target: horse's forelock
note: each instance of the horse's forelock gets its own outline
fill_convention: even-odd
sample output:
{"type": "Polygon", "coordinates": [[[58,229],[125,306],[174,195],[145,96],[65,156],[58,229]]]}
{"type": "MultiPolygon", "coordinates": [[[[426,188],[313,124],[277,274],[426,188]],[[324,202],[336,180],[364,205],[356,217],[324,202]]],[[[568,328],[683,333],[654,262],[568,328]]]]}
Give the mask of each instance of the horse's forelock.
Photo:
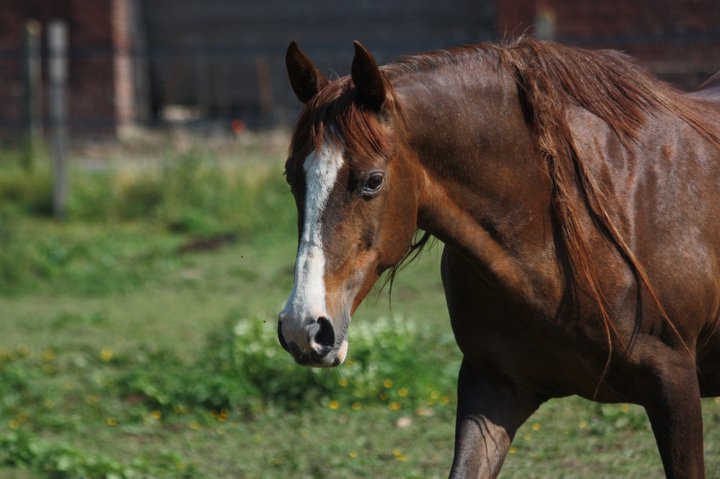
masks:
{"type": "Polygon", "coordinates": [[[328,141],[343,149],[351,166],[362,168],[376,158],[386,155],[390,146],[389,138],[377,114],[364,108],[354,99],[355,89],[349,77],[344,77],[329,84],[308,103],[301,114],[293,135],[290,148],[292,153],[306,154],[313,150],[318,150],[328,141]]]}

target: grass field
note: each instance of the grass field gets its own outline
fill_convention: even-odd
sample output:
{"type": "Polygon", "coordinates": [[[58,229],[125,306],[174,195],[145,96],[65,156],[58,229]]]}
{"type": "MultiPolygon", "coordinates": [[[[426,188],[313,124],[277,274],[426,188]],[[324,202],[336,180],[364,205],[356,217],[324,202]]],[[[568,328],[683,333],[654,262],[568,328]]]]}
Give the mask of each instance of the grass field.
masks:
{"type": "MultiPolygon", "coordinates": [[[[338,370],[300,369],[276,343],[276,315],[290,291],[295,247],[295,208],[281,174],[282,150],[257,140],[222,149],[164,147],[153,153],[155,160],[135,168],[88,169],[79,162],[72,175],[73,192],[66,222],[49,220],[48,174],[41,166],[29,174],[15,164],[12,153],[0,157],[0,478],[425,478],[446,477],[452,455],[455,377],[460,357],[450,334],[438,270],[439,244],[401,273],[394,289],[391,310],[386,293],[369,297],[358,312],[350,330],[350,360],[338,370]]],[[[595,404],[575,397],[546,403],[519,432],[502,473],[502,478],[662,478],[662,468],[644,412],[636,406],[595,404]]],[[[720,477],[720,402],[704,400],[705,438],[708,477],[720,477]]]]}

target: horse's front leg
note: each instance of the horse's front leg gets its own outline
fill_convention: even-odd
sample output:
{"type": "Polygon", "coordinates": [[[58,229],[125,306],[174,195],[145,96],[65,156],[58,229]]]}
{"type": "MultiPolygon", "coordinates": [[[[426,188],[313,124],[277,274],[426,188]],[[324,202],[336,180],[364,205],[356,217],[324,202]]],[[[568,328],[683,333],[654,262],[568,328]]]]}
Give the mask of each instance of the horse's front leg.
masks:
{"type": "Polygon", "coordinates": [[[539,396],[507,385],[496,384],[486,381],[475,373],[468,362],[464,360],[460,370],[458,386],[458,403],[454,459],[450,479],[464,479],[495,478],[499,472],[517,428],[532,414],[543,401],[539,396]]]}
{"type": "Polygon", "coordinates": [[[665,364],[659,366],[647,389],[648,394],[644,401],[645,408],[651,423],[666,474],[668,479],[705,479],[703,448],[703,431],[699,385],[694,361],[684,357],[673,359],[666,357],[665,364]]]}

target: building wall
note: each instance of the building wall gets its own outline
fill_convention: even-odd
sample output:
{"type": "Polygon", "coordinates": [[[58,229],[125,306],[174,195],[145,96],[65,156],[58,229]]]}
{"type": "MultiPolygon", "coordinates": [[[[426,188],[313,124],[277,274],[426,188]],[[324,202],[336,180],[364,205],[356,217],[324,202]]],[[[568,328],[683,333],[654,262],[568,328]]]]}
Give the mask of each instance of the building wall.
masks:
{"type": "MultiPolygon", "coordinates": [[[[24,126],[26,117],[24,98],[25,93],[23,65],[24,26],[29,19],[36,19],[42,27],[42,46],[44,82],[43,92],[47,95],[47,24],[54,19],[63,19],[68,23],[69,43],[68,111],[71,130],[92,132],[97,131],[112,132],[133,118],[132,70],[124,53],[130,46],[127,23],[129,6],[129,0],[3,0],[3,5],[0,9],[0,69],[3,73],[0,77],[0,127],[7,132],[20,132],[24,126]]],[[[43,104],[47,106],[47,98],[43,98],[43,104]]]]}
{"type": "Polygon", "coordinates": [[[291,40],[296,40],[327,76],[348,74],[353,54],[352,40],[359,40],[368,46],[382,64],[400,55],[446,46],[492,39],[494,23],[494,3],[490,0],[450,0],[440,3],[433,0],[395,1],[382,0],[289,2],[285,0],[266,0],[259,2],[228,0],[147,0],[143,3],[156,114],[166,105],[196,105],[204,113],[220,116],[252,117],[262,110],[259,99],[261,87],[269,90],[276,118],[294,118],[298,105],[288,85],[284,63],[285,50],[291,40]],[[266,75],[269,85],[260,85],[266,75]]]}
{"type": "Polygon", "coordinates": [[[692,90],[714,73],[720,69],[720,2],[716,0],[654,0],[650,1],[606,0],[600,2],[591,0],[497,0],[498,7],[497,26],[499,32],[506,30],[517,32],[526,28],[538,35],[565,43],[591,48],[610,48],[624,51],[635,57],[645,66],[662,78],[683,89],[692,90]]]}
{"type": "Polygon", "coordinates": [[[439,4],[434,0],[396,1],[381,0],[289,2],[285,0],[82,0],[3,0],[0,10],[0,132],[18,133],[25,124],[22,45],[24,23],[31,18],[39,20],[45,32],[49,19],[66,18],[70,30],[69,106],[72,130],[114,132],[123,125],[154,115],[159,119],[169,106],[178,105],[194,110],[199,117],[255,119],[262,116],[267,122],[291,121],[299,108],[285,77],[284,52],[290,40],[296,39],[328,76],[348,74],[353,53],[352,40],[360,40],[372,50],[381,64],[402,55],[450,45],[505,38],[527,33],[589,48],[614,48],[626,51],[661,77],[684,89],[692,89],[720,68],[720,1],[710,0],[451,0],[439,4]]]}

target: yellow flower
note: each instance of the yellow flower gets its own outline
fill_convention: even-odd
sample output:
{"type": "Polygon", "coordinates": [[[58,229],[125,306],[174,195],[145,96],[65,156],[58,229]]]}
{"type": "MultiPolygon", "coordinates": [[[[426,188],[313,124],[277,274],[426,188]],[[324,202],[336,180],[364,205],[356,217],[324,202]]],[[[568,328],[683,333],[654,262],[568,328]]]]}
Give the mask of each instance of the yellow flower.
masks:
{"type": "Polygon", "coordinates": [[[351,406],[352,410],[354,411],[358,411],[362,409],[362,404],[358,402],[354,402],[351,406]]]}
{"type": "Polygon", "coordinates": [[[16,349],[16,353],[21,357],[26,357],[31,355],[31,350],[24,344],[19,344],[16,349]]]}
{"type": "Polygon", "coordinates": [[[394,401],[389,404],[389,409],[392,411],[396,411],[400,409],[401,408],[401,404],[399,402],[395,401],[394,401]]]}
{"type": "Polygon", "coordinates": [[[328,405],[328,407],[332,410],[338,410],[340,406],[340,405],[339,401],[335,400],[331,400],[328,405]]]}
{"type": "Polygon", "coordinates": [[[192,421],[189,426],[191,429],[196,431],[201,429],[201,427],[202,427],[200,423],[196,421],[192,421]]]}
{"type": "Polygon", "coordinates": [[[408,396],[409,392],[407,388],[400,388],[398,391],[398,395],[403,398],[408,396]]]}
{"type": "Polygon", "coordinates": [[[50,349],[46,349],[43,353],[42,356],[43,360],[48,361],[54,361],[56,358],[55,352],[50,349]]]}
{"type": "Polygon", "coordinates": [[[404,462],[408,460],[408,457],[404,454],[398,449],[393,449],[392,453],[395,459],[399,461],[404,462]]]}
{"type": "Polygon", "coordinates": [[[340,387],[347,387],[349,383],[349,382],[346,377],[345,379],[344,377],[338,380],[338,385],[339,383],[340,387]]]}
{"type": "Polygon", "coordinates": [[[383,386],[387,389],[389,389],[393,387],[394,383],[392,379],[385,379],[383,382],[383,386]]]}
{"type": "Polygon", "coordinates": [[[100,359],[104,362],[110,362],[113,358],[114,354],[112,350],[109,348],[102,348],[100,354],[100,359]]]}
{"type": "Polygon", "coordinates": [[[541,429],[541,424],[539,423],[533,423],[531,427],[533,431],[540,431],[541,429]]]}
{"type": "Polygon", "coordinates": [[[154,420],[158,420],[158,421],[162,419],[162,412],[158,410],[153,410],[150,414],[150,415],[154,420]]]}
{"type": "Polygon", "coordinates": [[[524,438],[524,440],[529,441],[531,441],[533,436],[529,433],[525,433],[524,438]]]}
{"type": "Polygon", "coordinates": [[[440,398],[440,403],[444,405],[448,404],[450,401],[450,397],[448,396],[444,396],[440,398]]]}
{"type": "Polygon", "coordinates": [[[224,422],[228,419],[229,413],[229,411],[225,409],[223,409],[217,414],[216,419],[220,422],[224,422]]]}
{"type": "Polygon", "coordinates": [[[580,429],[587,429],[589,426],[588,422],[583,420],[579,422],[578,427],[580,429]]]}
{"type": "Polygon", "coordinates": [[[514,446],[511,446],[509,449],[509,454],[513,455],[517,453],[518,449],[514,446]]]}
{"type": "Polygon", "coordinates": [[[9,427],[14,430],[18,429],[20,426],[20,421],[17,420],[17,419],[13,419],[9,421],[9,427]]]}
{"type": "Polygon", "coordinates": [[[118,425],[118,421],[116,418],[112,417],[108,417],[105,421],[106,424],[111,427],[114,427],[118,425]]]}
{"type": "Polygon", "coordinates": [[[348,453],[348,456],[352,459],[353,459],[357,458],[358,454],[357,451],[353,450],[348,453]]]}
{"type": "Polygon", "coordinates": [[[625,403],[620,406],[621,411],[624,413],[628,413],[630,410],[630,405],[625,403]]]}

